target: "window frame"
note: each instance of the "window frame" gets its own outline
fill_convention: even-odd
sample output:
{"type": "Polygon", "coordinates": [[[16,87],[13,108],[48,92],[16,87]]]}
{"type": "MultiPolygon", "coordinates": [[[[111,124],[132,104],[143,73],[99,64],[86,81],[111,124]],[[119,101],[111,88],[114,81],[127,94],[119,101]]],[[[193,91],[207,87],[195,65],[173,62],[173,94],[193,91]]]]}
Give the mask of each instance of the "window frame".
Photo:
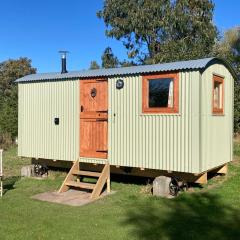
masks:
{"type": "Polygon", "coordinates": [[[179,73],[177,72],[173,72],[169,73],[163,73],[159,74],[143,75],[142,78],[142,113],[150,114],[151,113],[174,114],[179,113],[179,73]],[[148,81],[156,79],[157,80],[162,79],[168,78],[172,78],[173,80],[173,107],[149,107],[149,86],[148,81]]]}
{"type": "Polygon", "coordinates": [[[215,115],[224,115],[224,77],[222,76],[218,76],[220,75],[213,74],[212,83],[212,114],[215,115]],[[221,83],[222,85],[222,92],[219,94],[221,94],[222,102],[222,108],[215,108],[214,105],[214,86],[215,82],[221,83]]]}

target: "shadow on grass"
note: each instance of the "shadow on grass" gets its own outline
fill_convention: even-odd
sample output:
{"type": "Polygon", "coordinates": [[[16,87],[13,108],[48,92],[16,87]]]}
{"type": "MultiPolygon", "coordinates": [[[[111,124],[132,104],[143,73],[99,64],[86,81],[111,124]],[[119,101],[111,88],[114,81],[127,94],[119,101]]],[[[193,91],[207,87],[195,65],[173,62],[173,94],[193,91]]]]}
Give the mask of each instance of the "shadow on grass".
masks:
{"type": "Polygon", "coordinates": [[[187,196],[183,196],[177,199],[171,200],[163,199],[160,203],[157,199],[156,201],[138,200],[134,203],[134,207],[127,211],[127,219],[122,223],[125,224],[132,225],[133,229],[132,235],[133,234],[139,239],[153,240],[162,239],[172,239],[170,240],[189,239],[199,240],[206,239],[239,239],[240,233],[240,211],[228,206],[224,205],[219,197],[208,193],[202,194],[192,194],[187,196]]]}
{"type": "Polygon", "coordinates": [[[18,176],[11,176],[13,177],[8,177],[3,179],[3,184],[4,194],[9,191],[15,189],[14,186],[17,181],[22,177],[18,176]]]}
{"type": "Polygon", "coordinates": [[[112,182],[123,183],[129,184],[142,185],[146,185],[148,183],[152,183],[154,179],[152,178],[133,176],[129,175],[117,174],[111,174],[111,180],[112,182]]]}

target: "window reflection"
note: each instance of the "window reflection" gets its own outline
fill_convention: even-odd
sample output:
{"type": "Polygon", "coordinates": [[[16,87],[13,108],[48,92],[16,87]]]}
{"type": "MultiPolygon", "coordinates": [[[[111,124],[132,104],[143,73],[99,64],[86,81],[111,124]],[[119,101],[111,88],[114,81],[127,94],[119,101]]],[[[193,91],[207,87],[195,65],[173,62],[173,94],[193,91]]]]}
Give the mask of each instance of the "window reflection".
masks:
{"type": "Polygon", "coordinates": [[[172,108],[173,106],[173,79],[171,78],[162,78],[160,79],[155,79],[149,80],[149,107],[152,108],[157,107],[168,108],[172,108]]]}

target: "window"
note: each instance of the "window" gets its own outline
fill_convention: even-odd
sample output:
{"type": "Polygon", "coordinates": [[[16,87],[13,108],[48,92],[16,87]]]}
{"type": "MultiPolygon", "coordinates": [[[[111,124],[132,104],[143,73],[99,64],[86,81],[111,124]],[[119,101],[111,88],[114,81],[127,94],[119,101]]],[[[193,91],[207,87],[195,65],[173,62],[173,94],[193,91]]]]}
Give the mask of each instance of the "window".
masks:
{"type": "Polygon", "coordinates": [[[178,74],[176,73],[173,73],[169,74],[163,74],[157,75],[143,76],[143,82],[142,101],[143,99],[142,105],[142,109],[143,113],[178,113],[178,94],[179,96],[178,89],[178,74]]]}
{"type": "Polygon", "coordinates": [[[224,78],[216,75],[213,75],[213,89],[212,106],[212,110],[213,114],[223,114],[224,98],[223,100],[224,94],[224,78]]]}

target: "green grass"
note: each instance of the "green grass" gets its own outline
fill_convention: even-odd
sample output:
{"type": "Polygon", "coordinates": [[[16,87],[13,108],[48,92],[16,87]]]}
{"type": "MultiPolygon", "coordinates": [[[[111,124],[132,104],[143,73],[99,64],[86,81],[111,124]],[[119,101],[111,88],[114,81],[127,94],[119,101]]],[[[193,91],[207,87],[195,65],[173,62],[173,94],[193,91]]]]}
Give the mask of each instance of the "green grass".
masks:
{"type": "MultiPolygon", "coordinates": [[[[58,189],[64,178],[63,174],[51,174],[50,178],[44,180],[28,179],[20,179],[19,174],[21,166],[29,164],[29,159],[17,159],[16,154],[16,149],[12,148],[4,154],[4,165],[6,177],[4,184],[6,191],[0,202],[0,239],[77,239],[86,240],[96,239],[100,240],[117,239],[144,239],[148,240],[165,239],[239,239],[240,233],[240,163],[235,161],[229,165],[229,175],[225,177],[218,177],[211,179],[208,185],[203,188],[193,188],[190,192],[184,193],[175,199],[161,199],[144,193],[144,185],[136,184],[132,182],[124,183],[124,178],[112,182],[112,188],[116,193],[94,203],[80,207],[73,207],[34,200],[30,198],[35,194],[58,189]]],[[[240,154],[240,144],[235,142],[235,149],[236,159],[240,154]]]]}

